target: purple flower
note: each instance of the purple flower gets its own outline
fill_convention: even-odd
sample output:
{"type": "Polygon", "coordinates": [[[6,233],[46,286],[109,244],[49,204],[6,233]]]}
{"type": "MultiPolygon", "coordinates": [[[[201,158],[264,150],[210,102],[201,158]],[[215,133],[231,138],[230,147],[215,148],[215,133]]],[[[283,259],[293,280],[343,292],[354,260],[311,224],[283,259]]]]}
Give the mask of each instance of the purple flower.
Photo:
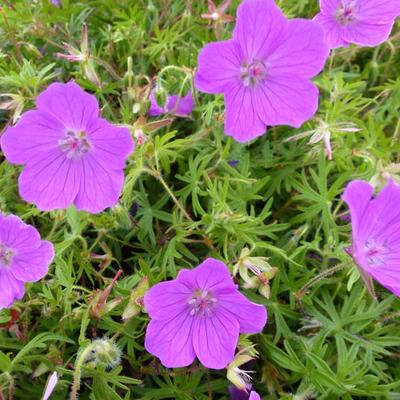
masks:
{"type": "Polygon", "coordinates": [[[360,270],[361,275],[368,286],[368,278],[372,277],[383,286],[400,297],[400,230],[400,214],[399,210],[400,198],[400,187],[390,179],[385,188],[373,199],[373,186],[363,181],[357,180],[349,183],[343,195],[343,199],[349,207],[351,216],[353,244],[350,253],[360,270]]]}
{"type": "Polygon", "coordinates": [[[42,211],[65,208],[73,204],[78,208],[95,214],[117,203],[124,181],[123,169],[127,158],[134,148],[133,141],[127,128],[117,127],[99,117],[99,106],[95,97],[85,92],[74,82],[68,83],[52,83],[36,100],[37,109],[24,113],[17,125],[6,130],[1,139],[1,147],[8,161],[12,163],[25,165],[19,179],[19,191],[22,199],[35,204],[42,211]]]}
{"type": "Polygon", "coordinates": [[[153,89],[150,94],[149,101],[150,99],[150,108],[148,112],[149,116],[157,116],[168,113],[176,116],[183,117],[189,116],[192,112],[194,105],[192,92],[190,90],[185,97],[180,97],[176,95],[171,96],[167,96],[166,104],[163,108],[158,105],[155,96],[155,89],[153,89]]]}
{"type": "Polygon", "coordinates": [[[196,88],[207,93],[223,93],[225,97],[226,110],[225,133],[240,142],[246,142],[265,133],[267,126],[286,125],[299,127],[316,113],[318,102],[318,88],[309,80],[321,71],[328,56],[329,50],[324,40],[322,28],[316,22],[302,19],[287,20],[273,0],[244,0],[238,9],[236,26],[231,40],[212,43],[205,46],[200,53],[198,61],[198,69],[195,78],[196,88]]]}
{"type": "Polygon", "coordinates": [[[13,215],[5,216],[0,214],[0,309],[10,307],[15,300],[20,300],[24,296],[25,290],[24,283],[38,281],[47,274],[49,265],[52,261],[54,257],[54,249],[52,244],[47,241],[42,241],[38,232],[34,227],[26,224],[19,218],[13,215]]]}
{"type": "Polygon", "coordinates": [[[57,7],[61,7],[61,0],[50,0],[51,4],[57,6],[57,7]]]}
{"type": "Polygon", "coordinates": [[[320,0],[320,4],[321,12],[314,18],[323,27],[328,45],[332,48],[347,46],[351,43],[363,46],[376,46],[382,43],[388,39],[394,23],[394,19],[400,15],[400,4],[399,0],[320,0]]]}
{"type": "Polygon", "coordinates": [[[230,396],[231,400],[261,400],[261,398],[259,394],[255,391],[254,390],[250,390],[251,389],[251,385],[249,385],[249,386],[250,394],[248,391],[242,390],[239,389],[234,386],[230,386],[229,388],[230,396]]]}
{"type": "Polygon", "coordinates": [[[145,306],[150,316],[151,320],[147,328],[145,343],[146,350],[159,358],[164,366],[169,368],[189,366],[197,356],[205,367],[215,369],[221,369],[234,359],[234,353],[240,333],[257,333],[261,331],[266,323],[267,315],[265,307],[251,302],[238,291],[236,286],[233,282],[226,265],[220,261],[209,258],[193,270],[182,269],[175,280],[157,284],[148,291],[144,299],[145,306]]]}

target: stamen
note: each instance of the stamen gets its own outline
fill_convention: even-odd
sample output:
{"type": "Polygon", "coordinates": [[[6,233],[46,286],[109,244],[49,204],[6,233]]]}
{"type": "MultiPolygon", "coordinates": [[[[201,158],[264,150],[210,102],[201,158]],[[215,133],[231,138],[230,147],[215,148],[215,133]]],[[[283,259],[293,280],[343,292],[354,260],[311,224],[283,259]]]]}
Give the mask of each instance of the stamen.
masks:
{"type": "Polygon", "coordinates": [[[78,131],[68,130],[65,135],[64,139],[59,140],[59,145],[62,150],[66,153],[67,158],[74,159],[81,158],[83,154],[87,153],[91,148],[91,146],[86,134],[86,132],[82,131],[78,131]]]}
{"type": "Polygon", "coordinates": [[[213,314],[215,307],[217,303],[217,299],[213,296],[214,295],[206,290],[197,289],[194,293],[192,297],[188,302],[190,309],[190,315],[195,316],[195,315],[204,316],[210,316],[213,314]]]}
{"type": "Polygon", "coordinates": [[[12,260],[14,256],[14,251],[10,248],[0,243],[0,267],[7,267],[11,265],[12,260]]]}
{"type": "Polygon", "coordinates": [[[244,86],[249,86],[254,87],[261,83],[264,79],[266,75],[267,69],[266,65],[261,61],[252,61],[254,62],[243,64],[240,70],[240,76],[244,86]]]}
{"type": "Polygon", "coordinates": [[[390,253],[390,248],[385,240],[382,244],[375,239],[370,239],[366,241],[364,248],[365,252],[368,262],[371,267],[376,267],[384,264],[388,261],[388,257],[390,253]]]}

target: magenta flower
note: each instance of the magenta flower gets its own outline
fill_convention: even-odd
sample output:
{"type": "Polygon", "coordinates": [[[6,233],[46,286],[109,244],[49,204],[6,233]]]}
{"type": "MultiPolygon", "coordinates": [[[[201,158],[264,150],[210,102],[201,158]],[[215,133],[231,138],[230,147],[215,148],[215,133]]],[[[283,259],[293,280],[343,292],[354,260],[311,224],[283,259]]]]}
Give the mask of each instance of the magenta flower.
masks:
{"type": "Polygon", "coordinates": [[[42,211],[66,208],[73,203],[79,209],[93,213],[97,213],[117,203],[124,181],[123,167],[134,146],[128,129],[117,127],[99,117],[99,106],[95,97],[85,92],[74,82],[68,83],[52,83],[36,100],[37,109],[24,113],[15,127],[8,128],[1,139],[1,146],[7,160],[12,163],[25,165],[19,179],[19,191],[22,198],[28,202],[32,202],[42,211]]]}
{"type": "Polygon", "coordinates": [[[324,40],[322,29],[317,22],[301,19],[287,20],[273,0],[244,0],[238,9],[236,26],[231,40],[207,44],[200,53],[195,83],[198,89],[207,93],[223,93],[225,97],[226,110],[225,131],[227,135],[232,136],[239,142],[246,142],[265,133],[266,126],[285,125],[299,127],[316,113],[318,102],[318,88],[309,80],[322,70],[328,55],[329,50],[324,40]]]}
{"type": "Polygon", "coordinates": [[[24,296],[25,290],[24,283],[38,281],[47,274],[49,265],[52,261],[54,257],[54,249],[52,244],[47,241],[42,241],[38,232],[35,228],[24,223],[21,219],[14,215],[4,216],[0,214],[0,309],[10,307],[15,300],[20,300],[24,296]]]}
{"type": "Polygon", "coordinates": [[[171,96],[167,96],[167,100],[165,105],[163,108],[158,105],[155,96],[155,89],[153,89],[150,94],[149,101],[150,99],[150,108],[148,112],[149,116],[158,116],[164,114],[171,114],[180,117],[184,117],[189,116],[192,112],[194,105],[193,96],[191,91],[188,92],[186,96],[182,97],[175,95],[171,96]]]}
{"type": "Polygon", "coordinates": [[[256,392],[257,391],[251,390],[251,385],[249,385],[249,387],[248,391],[246,390],[241,390],[235,387],[236,386],[231,386],[229,387],[230,397],[231,400],[261,400],[261,399],[260,395],[256,392]]]}
{"type": "Polygon", "coordinates": [[[328,45],[332,48],[347,46],[351,43],[363,46],[376,46],[384,42],[388,39],[394,23],[395,18],[400,15],[400,4],[399,0],[320,0],[320,4],[321,12],[314,18],[323,27],[328,45]]]}
{"type": "Polygon", "coordinates": [[[49,376],[42,399],[43,400],[48,400],[54,391],[55,388],[58,382],[58,377],[57,372],[54,372],[49,376]]]}
{"type": "Polygon", "coordinates": [[[357,180],[349,183],[344,193],[343,199],[349,207],[351,216],[353,244],[349,251],[358,267],[363,278],[369,288],[368,278],[371,277],[396,295],[400,297],[400,237],[399,233],[400,221],[399,205],[400,201],[400,187],[390,180],[385,187],[377,196],[373,199],[373,186],[363,181],[357,180]]]}
{"type": "Polygon", "coordinates": [[[157,284],[148,291],[144,299],[145,306],[151,319],[146,332],[145,344],[146,350],[159,358],[164,366],[169,368],[189,366],[197,356],[205,367],[215,369],[221,369],[234,359],[234,353],[240,333],[257,333],[262,331],[267,319],[266,307],[251,302],[238,291],[236,286],[233,282],[226,265],[220,261],[209,258],[193,270],[182,269],[175,280],[157,284]]]}

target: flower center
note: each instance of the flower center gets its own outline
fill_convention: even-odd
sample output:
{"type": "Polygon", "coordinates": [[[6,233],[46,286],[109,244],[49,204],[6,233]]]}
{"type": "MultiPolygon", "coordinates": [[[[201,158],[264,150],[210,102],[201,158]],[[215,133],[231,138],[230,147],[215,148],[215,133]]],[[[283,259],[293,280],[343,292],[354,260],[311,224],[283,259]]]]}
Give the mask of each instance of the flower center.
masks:
{"type": "Polygon", "coordinates": [[[0,244],[0,267],[8,267],[10,266],[14,255],[14,251],[10,248],[1,243],[0,244]]]}
{"type": "Polygon", "coordinates": [[[83,154],[87,153],[91,149],[91,145],[87,137],[86,132],[82,131],[78,131],[68,130],[65,135],[64,138],[59,140],[59,145],[61,150],[65,152],[68,159],[77,159],[81,158],[83,154]]]}
{"type": "Polygon", "coordinates": [[[337,9],[335,17],[338,22],[342,25],[345,26],[350,24],[356,21],[355,10],[355,1],[353,0],[349,0],[351,1],[343,1],[340,7],[337,9]]]}
{"type": "Polygon", "coordinates": [[[240,69],[241,79],[244,85],[245,86],[249,86],[253,87],[256,86],[263,81],[266,75],[267,69],[266,65],[261,61],[252,61],[254,62],[243,64],[240,69]]]}
{"type": "Polygon", "coordinates": [[[390,248],[386,242],[380,243],[374,239],[370,239],[366,241],[364,248],[365,254],[367,258],[368,262],[371,267],[376,267],[386,263],[390,252],[390,248]]]}
{"type": "Polygon", "coordinates": [[[203,316],[207,316],[207,317],[212,315],[214,310],[217,303],[217,299],[211,293],[206,290],[197,289],[194,293],[192,297],[188,302],[190,309],[190,313],[192,316],[197,315],[203,316]]]}

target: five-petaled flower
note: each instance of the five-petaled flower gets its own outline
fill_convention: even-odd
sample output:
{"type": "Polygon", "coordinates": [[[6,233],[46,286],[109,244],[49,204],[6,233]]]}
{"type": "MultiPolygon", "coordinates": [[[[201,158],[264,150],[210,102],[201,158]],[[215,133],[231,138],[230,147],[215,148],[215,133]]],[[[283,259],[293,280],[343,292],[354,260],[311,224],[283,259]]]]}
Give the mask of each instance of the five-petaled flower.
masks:
{"type": "Polygon", "coordinates": [[[39,233],[34,227],[26,224],[19,218],[13,215],[5,216],[0,214],[0,309],[10,307],[15,300],[20,300],[24,296],[25,290],[25,282],[34,282],[39,280],[47,274],[49,265],[52,261],[54,256],[54,250],[53,246],[50,242],[41,240],[39,233]]]}
{"type": "Polygon", "coordinates": [[[349,207],[351,218],[353,244],[349,251],[358,267],[361,275],[369,290],[372,288],[371,277],[396,295],[400,297],[400,238],[399,234],[400,220],[399,206],[400,202],[400,186],[389,180],[385,188],[373,199],[373,186],[363,181],[357,180],[349,183],[343,195],[343,199],[349,207]]]}
{"type": "Polygon", "coordinates": [[[234,358],[234,353],[240,333],[256,333],[261,332],[267,320],[267,313],[265,307],[251,302],[237,290],[237,286],[233,282],[226,264],[213,258],[209,258],[193,270],[182,269],[175,280],[160,283],[151,288],[145,296],[144,302],[151,319],[146,331],[145,346],[148,351],[158,357],[163,365],[170,368],[188,366],[193,362],[196,356],[205,367],[215,369],[225,368],[234,358]]]}
{"type": "Polygon", "coordinates": [[[201,91],[214,94],[223,93],[225,97],[226,110],[225,133],[240,142],[246,142],[265,133],[267,126],[286,125],[299,127],[316,113],[318,104],[318,88],[309,80],[321,71],[329,54],[329,50],[324,39],[322,29],[317,22],[301,19],[288,20],[272,0],[244,0],[238,9],[236,26],[231,40],[212,43],[205,46],[200,53],[198,61],[198,68],[195,78],[195,85],[201,91]]]}
{"type": "Polygon", "coordinates": [[[1,139],[1,147],[8,161],[12,163],[25,165],[19,179],[19,191],[22,198],[28,202],[32,202],[42,211],[66,208],[73,203],[79,209],[93,213],[97,213],[117,203],[124,181],[124,169],[126,161],[134,146],[128,129],[114,126],[104,119],[99,117],[99,106],[95,96],[86,93],[74,82],[64,83],[52,83],[36,100],[37,109],[24,113],[16,126],[7,129],[1,139]]]}
{"type": "Polygon", "coordinates": [[[162,107],[158,104],[156,100],[155,93],[156,89],[153,89],[150,94],[149,98],[150,102],[150,107],[148,113],[151,116],[157,116],[165,114],[171,114],[175,116],[181,117],[185,117],[189,116],[192,112],[194,106],[193,95],[190,90],[186,95],[181,97],[176,95],[167,96],[166,100],[166,104],[162,107]]]}
{"type": "Polygon", "coordinates": [[[386,41],[390,34],[396,17],[400,16],[400,0],[320,0],[320,5],[321,11],[314,19],[320,23],[324,30],[327,42],[331,48],[335,48],[347,46],[351,43],[363,46],[376,46],[386,41]]]}

